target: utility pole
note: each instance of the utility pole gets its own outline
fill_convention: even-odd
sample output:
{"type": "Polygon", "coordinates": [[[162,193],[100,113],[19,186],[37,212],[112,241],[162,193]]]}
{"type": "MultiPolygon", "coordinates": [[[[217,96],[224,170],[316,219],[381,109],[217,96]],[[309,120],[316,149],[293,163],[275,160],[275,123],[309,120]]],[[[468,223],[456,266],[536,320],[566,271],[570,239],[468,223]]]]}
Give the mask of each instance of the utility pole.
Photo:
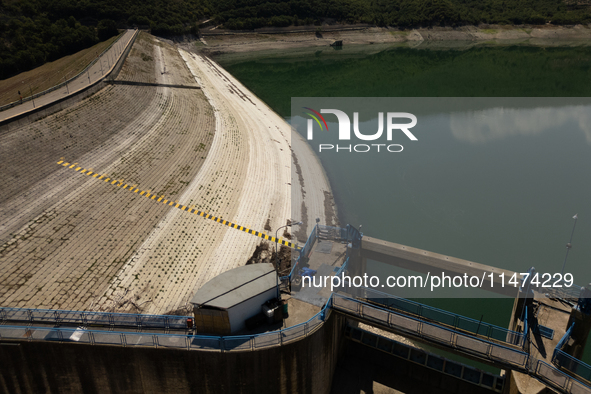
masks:
{"type": "Polygon", "coordinates": [[[576,223],[578,218],[578,214],[576,214],[573,216],[574,222],[573,228],[572,230],[570,239],[566,246],[567,249],[565,258],[563,264],[561,272],[561,277],[564,273],[565,267],[569,251],[572,247],[572,239],[574,234],[576,223]]]}

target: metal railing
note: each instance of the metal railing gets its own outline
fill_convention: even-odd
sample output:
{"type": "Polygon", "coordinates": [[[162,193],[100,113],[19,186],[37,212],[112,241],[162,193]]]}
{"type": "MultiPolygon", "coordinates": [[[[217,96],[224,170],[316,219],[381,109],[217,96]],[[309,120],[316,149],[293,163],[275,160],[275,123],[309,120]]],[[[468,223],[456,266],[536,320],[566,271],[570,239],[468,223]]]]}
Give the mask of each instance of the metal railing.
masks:
{"type": "Polygon", "coordinates": [[[362,287],[364,288],[347,288],[347,294],[355,298],[365,299],[382,306],[390,310],[404,314],[414,315],[423,319],[444,325],[459,331],[465,332],[492,340],[503,342],[510,345],[523,346],[525,339],[524,334],[491,324],[446,311],[413,301],[385,293],[373,289],[362,287]]]}
{"type": "MultiPolygon", "coordinates": [[[[73,77],[64,82],[60,83],[49,88],[41,92],[32,95],[22,99],[22,101],[18,100],[8,104],[0,106],[0,112],[5,110],[16,106],[28,101],[35,99],[58,89],[65,87],[65,86],[81,76],[86,72],[110,49],[125,35],[125,32],[119,35],[98,57],[93,60],[81,71],[73,77]]],[[[120,52],[123,53],[124,49],[120,52]]],[[[136,32],[133,34],[137,34],[137,30],[136,32]]]]}
{"type": "Polygon", "coordinates": [[[591,383],[591,366],[561,350],[556,350],[552,362],[559,367],[565,369],[583,379],[591,383]]]}
{"type": "Polygon", "coordinates": [[[308,258],[317,239],[318,238],[317,233],[317,229],[318,225],[315,225],[306,242],[303,248],[299,252],[299,256],[296,260],[288,276],[287,277],[283,277],[280,279],[289,279],[290,281],[293,279],[296,268],[299,264],[303,258],[306,259],[308,258]]]}
{"type": "Polygon", "coordinates": [[[538,360],[534,369],[530,373],[537,378],[547,384],[559,389],[567,394],[591,393],[591,387],[581,382],[564,372],[541,360],[538,360]]]}
{"type": "MultiPolygon", "coordinates": [[[[354,299],[333,293],[332,302],[333,309],[360,317],[367,321],[372,321],[384,326],[392,328],[396,331],[444,345],[462,353],[499,364],[505,364],[510,368],[522,371],[551,386],[569,394],[583,393],[590,394],[591,390],[590,386],[574,378],[568,374],[541,360],[537,360],[531,367],[529,354],[518,349],[505,346],[420,320],[420,319],[400,314],[354,299]]],[[[571,361],[581,363],[577,359],[571,361]]]]}
{"type": "MultiPolygon", "coordinates": [[[[565,352],[563,349],[570,339],[574,328],[574,321],[559,342],[553,352],[552,363],[561,369],[563,369],[570,373],[575,375],[588,382],[591,382],[591,366],[565,352]]],[[[565,381],[566,383],[571,380],[576,381],[580,385],[582,384],[569,375],[564,375],[571,379],[567,381],[562,377],[558,380],[561,382],[565,381]]]]}
{"type": "MultiPolygon", "coordinates": [[[[281,281],[293,280],[296,269],[303,261],[309,257],[316,242],[320,235],[325,239],[341,242],[349,242],[353,248],[358,248],[363,234],[352,226],[348,224],[346,228],[335,227],[316,224],[310,234],[304,246],[300,251],[299,256],[295,262],[288,276],[281,277],[281,281]]],[[[343,271],[349,259],[348,253],[347,258],[339,270],[335,275],[340,275],[343,271]]]]}
{"type": "Polygon", "coordinates": [[[165,329],[181,329],[186,328],[186,320],[189,316],[134,314],[103,312],[92,312],[42,309],[10,308],[0,308],[0,322],[4,324],[15,322],[58,324],[68,324],[89,326],[96,325],[101,325],[142,328],[165,329]]]}
{"type": "MultiPolygon", "coordinates": [[[[192,350],[205,350],[226,352],[235,351],[248,351],[278,346],[303,338],[315,332],[326,320],[330,315],[331,298],[322,310],[307,321],[281,330],[257,334],[237,336],[216,336],[171,334],[161,333],[106,330],[54,326],[54,327],[11,325],[0,325],[0,339],[19,340],[25,338],[30,341],[39,340],[89,344],[94,345],[133,346],[174,348],[192,350]]],[[[186,328],[186,316],[139,315],[110,313],[38,310],[11,308],[2,308],[3,323],[14,321],[26,321],[30,323],[70,323],[81,324],[86,321],[90,325],[94,322],[115,327],[140,325],[140,327],[161,328],[166,324],[177,325],[182,320],[182,328],[186,328]]]]}
{"type": "Polygon", "coordinates": [[[529,334],[528,321],[528,308],[529,307],[525,306],[525,311],[523,323],[523,331],[524,339],[522,345],[522,347],[524,350],[527,344],[527,339],[529,334]]]}
{"type": "Polygon", "coordinates": [[[358,248],[360,242],[363,235],[357,229],[352,226],[348,224],[346,228],[337,227],[322,225],[317,224],[315,228],[318,238],[321,234],[324,239],[332,240],[341,242],[345,241],[347,242],[351,242],[353,248],[358,248]]]}
{"type": "Polygon", "coordinates": [[[347,268],[349,261],[350,257],[348,256],[347,256],[344,262],[339,269],[335,272],[335,276],[338,276],[343,274],[347,269],[347,268]]]}
{"type": "Polygon", "coordinates": [[[562,287],[547,287],[547,288],[532,286],[532,288],[541,293],[546,294],[550,297],[555,298],[559,298],[569,300],[576,300],[579,298],[581,291],[581,286],[573,284],[569,287],[566,286],[566,282],[563,281],[556,283],[562,285],[562,287]]]}
{"type": "MultiPolygon", "coordinates": [[[[250,351],[280,346],[303,338],[317,331],[329,317],[333,309],[351,315],[358,316],[368,322],[374,322],[408,335],[443,345],[459,352],[527,373],[544,382],[567,393],[591,393],[591,387],[549,364],[539,360],[533,366],[529,365],[529,354],[518,349],[505,346],[456,330],[338,294],[333,293],[322,310],[307,321],[294,326],[276,331],[249,335],[220,337],[215,336],[156,333],[151,332],[115,331],[116,326],[135,326],[139,328],[158,328],[186,325],[186,316],[120,314],[114,313],[0,308],[0,340],[55,341],[59,342],[132,347],[146,347],[225,352],[250,351]],[[85,322],[88,326],[75,328],[58,326],[61,322],[79,324],[85,322]],[[104,329],[89,329],[93,322],[109,326],[104,329]],[[27,322],[28,326],[5,324],[16,321],[27,322]],[[52,327],[31,325],[32,323],[58,324],[52,327]]],[[[566,364],[585,377],[589,366],[559,350],[556,357],[559,363],[566,364]]]]}
{"type": "MultiPolygon", "coordinates": [[[[520,370],[549,385],[569,394],[583,393],[591,394],[591,387],[549,364],[541,360],[537,360],[533,366],[529,366],[530,358],[529,354],[520,350],[501,345],[426,322],[385,309],[337,294],[333,294],[332,301],[333,309],[344,311],[349,314],[357,315],[367,321],[372,321],[409,335],[445,345],[457,351],[486,360],[507,365],[511,368],[520,370]]],[[[567,355],[577,366],[583,363],[567,355]]]]}
{"type": "MultiPolygon", "coordinates": [[[[344,296],[333,294],[321,311],[306,322],[277,331],[243,336],[229,336],[225,337],[196,335],[184,335],[157,333],[115,331],[115,327],[127,327],[159,329],[175,328],[185,329],[187,316],[141,315],[98,312],[85,312],[54,310],[42,310],[11,308],[0,308],[0,317],[4,325],[0,325],[0,339],[19,339],[40,340],[128,346],[154,346],[226,351],[251,350],[276,346],[302,338],[317,330],[330,315],[331,308],[343,309],[344,296]],[[91,328],[93,324],[111,327],[107,330],[55,326],[51,327],[32,326],[31,323],[52,324],[73,324],[91,328]],[[27,322],[29,326],[8,325],[14,322],[27,322]]],[[[427,335],[437,329],[444,330],[448,336],[454,332],[417,319],[409,318],[416,322],[422,324],[421,335],[427,335]]],[[[357,305],[352,310],[358,312],[358,304],[363,306],[360,315],[371,317],[380,312],[367,312],[378,309],[357,300],[347,299],[357,305]]],[[[394,316],[393,311],[381,310],[390,316],[394,316]]],[[[401,321],[402,315],[396,321],[401,321]]]]}
{"type": "Polygon", "coordinates": [[[441,356],[426,351],[422,349],[399,342],[355,327],[347,326],[344,334],[352,340],[363,344],[394,356],[456,378],[479,386],[488,388],[500,393],[503,389],[505,378],[501,376],[488,373],[471,366],[447,359],[441,356]]]}
{"type": "Polygon", "coordinates": [[[322,225],[318,224],[316,227],[317,233],[317,237],[327,240],[339,241],[346,241],[347,237],[346,229],[341,228],[337,227],[322,225]]]}
{"type": "Polygon", "coordinates": [[[393,329],[399,332],[440,344],[462,353],[508,366],[515,369],[526,371],[529,355],[521,350],[496,343],[451,329],[413,317],[338,294],[332,294],[332,308],[393,329]]]}
{"type": "Polygon", "coordinates": [[[574,321],[557,344],[556,348],[554,349],[553,360],[556,356],[557,352],[562,350],[564,346],[568,341],[574,327],[574,321]]]}
{"type": "MultiPolygon", "coordinates": [[[[568,285],[566,281],[562,280],[552,284],[552,287],[541,287],[539,283],[532,283],[531,279],[532,275],[536,274],[534,266],[528,270],[528,275],[529,280],[524,288],[525,280],[523,277],[519,279],[520,281],[520,292],[526,297],[530,297],[534,296],[528,290],[532,290],[545,295],[551,298],[556,298],[573,301],[578,299],[580,296],[582,287],[575,284],[568,285]]],[[[541,273],[537,273],[539,276],[541,273]]]]}

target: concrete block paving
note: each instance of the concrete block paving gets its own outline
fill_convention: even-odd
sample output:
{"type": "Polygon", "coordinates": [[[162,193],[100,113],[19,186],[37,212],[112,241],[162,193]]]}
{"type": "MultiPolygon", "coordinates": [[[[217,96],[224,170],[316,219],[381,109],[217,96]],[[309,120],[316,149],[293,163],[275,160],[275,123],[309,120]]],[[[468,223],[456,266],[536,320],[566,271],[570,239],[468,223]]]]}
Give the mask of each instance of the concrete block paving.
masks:
{"type": "MultiPolygon", "coordinates": [[[[202,92],[168,88],[118,85],[108,87],[77,105],[0,137],[3,171],[0,177],[2,200],[0,215],[2,219],[0,257],[0,305],[78,309],[88,308],[104,291],[109,281],[129,258],[134,250],[171,208],[146,201],[85,178],[73,176],[55,166],[56,159],[67,156],[98,171],[108,172],[131,182],[151,186],[153,191],[175,195],[182,192],[205,160],[215,132],[212,113],[204,99],[193,99],[202,92]],[[198,146],[201,156],[194,155],[198,146]]],[[[146,74],[132,64],[144,61],[130,55],[124,72],[146,74]]],[[[174,69],[182,59],[168,66],[171,74],[184,71],[174,69]]],[[[153,79],[157,78],[156,66],[152,64],[153,79]]],[[[182,82],[172,77],[170,83],[182,82]]]]}
{"type": "MultiPolygon", "coordinates": [[[[119,75],[118,80],[170,85],[201,86],[198,90],[162,86],[112,85],[72,107],[0,136],[0,274],[0,306],[167,313],[185,308],[195,291],[214,276],[245,263],[261,240],[254,236],[155,201],[112,184],[117,181],[197,210],[203,211],[261,232],[268,220],[273,230],[285,223],[292,215],[290,203],[292,150],[289,125],[230,75],[209,59],[175,48],[141,32],[119,75]],[[78,167],[109,177],[109,182],[75,172],[78,167]],[[71,163],[72,168],[55,164],[61,160],[71,163]]],[[[329,190],[327,180],[322,176],[312,184],[318,187],[318,200],[308,214],[323,217],[324,191],[329,190]]],[[[302,170],[322,175],[322,170],[310,164],[302,170]]],[[[307,198],[316,192],[307,190],[307,198]]]]}

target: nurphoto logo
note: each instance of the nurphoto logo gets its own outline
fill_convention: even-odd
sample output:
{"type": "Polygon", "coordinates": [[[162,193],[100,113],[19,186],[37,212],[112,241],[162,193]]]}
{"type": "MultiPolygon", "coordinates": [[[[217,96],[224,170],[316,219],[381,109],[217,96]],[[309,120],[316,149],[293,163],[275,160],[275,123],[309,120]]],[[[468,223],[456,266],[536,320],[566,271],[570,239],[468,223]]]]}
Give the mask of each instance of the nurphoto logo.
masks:
{"type": "MultiPolygon", "coordinates": [[[[359,126],[359,112],[353,112],[353,132],[356,138],[363,141],[375,141],[381,139],[384,132],[384,117],[386,120],[386,141],[392,141],[394,132],[400,131],[413,142],[418,140],[415,136],[409,129],[413,128],[417,123],[417,117],[411,113],[401,112],[387,112],[385,117],[383,112],[378,112],[378,130],[372,134],[366,134],[361,132],[359,126]],[[406,119],[411,121],[406,123],[396,123],[401,119],[406,119]]],[[[351,140],[351,124],[350,117],[343,111],[336,109],[320,109],[320,112],[308,107],[302,107],[310,112],[305,113],[312,118],[307,120],[307,140],[313,140],[314,130],[314,120],[322,132],[323,130],[329,131],[327,123],[322,114],[331,114],[336,116],[338,123],[338,141],[345,141],[351,140]]],[[[318,152],[328,151],[343,152],[350,152],[364,153],[372,151],[385,151],[395,153],[402,152],[403,146],[399,144],[374,143],[372,144],[360,144],[350,145],[319,144],[318,148],[318,152]]]]}

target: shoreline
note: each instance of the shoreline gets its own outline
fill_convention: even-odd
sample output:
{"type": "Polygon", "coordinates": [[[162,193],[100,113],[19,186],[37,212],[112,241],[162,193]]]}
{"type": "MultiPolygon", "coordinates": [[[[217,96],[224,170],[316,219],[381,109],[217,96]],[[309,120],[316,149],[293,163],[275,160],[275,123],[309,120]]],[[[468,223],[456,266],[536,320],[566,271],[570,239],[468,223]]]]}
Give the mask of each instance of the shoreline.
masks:
{"type": "Polygon", "coordinates": [[[423,28],[403,30],[393,28],[365,27],[336,30],[328,30],[328,26],[320,26],[321,33],[314,30],[302,31],[285,30],[241,32],[221,31],[214,33],[207,31],[201,32],[201,40],[188,42],[194,49],[209,56],[233,53],[248,53],[254,51],[276,50],[309,47],[326,47],[335,41],[342,40],[344,45],[373,45],[380,44],[399,45],[411,47],[428,46],[440,47],[442,43],[447,43],[446,47],[484,45],[520,45],[543,46],[573,46],[588,45],[591,40],[591,27],[586,25],[560,26],[551,25],[533,26],[482,25],[478,26],[465,26],[456,28],[444,27],[423,28]]]}

